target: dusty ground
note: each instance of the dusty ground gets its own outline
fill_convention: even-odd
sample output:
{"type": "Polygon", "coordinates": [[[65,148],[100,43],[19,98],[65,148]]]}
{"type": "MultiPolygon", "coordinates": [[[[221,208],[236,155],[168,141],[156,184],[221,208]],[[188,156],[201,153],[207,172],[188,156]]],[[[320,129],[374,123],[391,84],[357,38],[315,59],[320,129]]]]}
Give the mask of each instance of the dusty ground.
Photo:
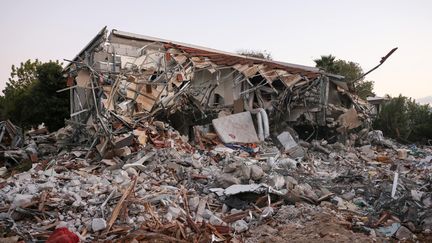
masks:
{"type": "Polygon", "coordinates": [[[316,212],[311,214],[304,218],[301,214],[297,215],[291,211],[300,211],[297,209],[281,209],[274,220],[250,230],[251,234],[246,237],[244,242],[255,242],[259,243],[270,242],[336,242],[383,242],[383,239],[378,238],[374,238],[362,233],[355,233],[347,228],[352,225],[351,224],[327,212],[316,212]],[[289,217],[291,216],[298,217],[290,222],[289,217]]]}
{"type": "Polygon", "coordinates": [[[347,226],[336,221],[327,215],[323,214],[314,217],[312,221],[308,222],[303,225],[293,224],[294,223],[280,225],[276,224],[273,228],[267,225],[257,228],[252,235],[252,239],[247,239],[247,242],[326,242],[383,242],[383,240],[371,237],[361,233],[355,233],[347,229],[347,226]]]}

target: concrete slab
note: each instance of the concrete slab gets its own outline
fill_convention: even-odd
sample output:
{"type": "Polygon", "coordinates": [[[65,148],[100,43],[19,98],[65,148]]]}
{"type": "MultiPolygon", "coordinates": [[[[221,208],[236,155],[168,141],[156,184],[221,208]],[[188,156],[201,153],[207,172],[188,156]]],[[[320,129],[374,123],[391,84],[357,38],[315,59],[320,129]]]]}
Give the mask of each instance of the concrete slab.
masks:
{"type": "Polygon", "coordinates": [[[213,120],[212,123],[220,139],[225,143],[255,143],[259,142],[259,141],[253,122],[251,114],[249,111],[218,118],[213,120]]]}

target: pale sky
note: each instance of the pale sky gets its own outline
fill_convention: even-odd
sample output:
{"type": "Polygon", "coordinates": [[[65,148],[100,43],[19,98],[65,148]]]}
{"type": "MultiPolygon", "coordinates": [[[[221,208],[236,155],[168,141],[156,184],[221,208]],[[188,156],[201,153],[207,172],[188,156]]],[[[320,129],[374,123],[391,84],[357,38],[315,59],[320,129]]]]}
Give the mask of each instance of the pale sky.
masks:
{"type": "Polygon", "coordinates": [[[29,1],[7,0],[0,3],[0,28],[1,32],[0,59],[0,89],[2,90],[10,74],[10,67],[28,59],[53,60],[72,59],[96,34],[105,24],[109,28],[204,46],[225,51],[235,52],[240,49],[266,50],[271,53],[275,60],[311,66],[315,66],[313,60],[321,55],[332,54],[338,58],[358,62],[365,71],[377,65],[381,57],[395,47],[400,47],[387,62],[366,78],[375,81],[375,90],[378,95],[390,94],[394,96],[400,93],[416,98],[432,95],[432,77],[428,72],[432,62],[432,1],[374,1],[370,0],[356,1],[333,0],[311,1],[254,1],[250,0],[242,1],[227,0],[209,1],[168,1],[111,1],[77,0],[71,1],[27,0],[29,1]]]}

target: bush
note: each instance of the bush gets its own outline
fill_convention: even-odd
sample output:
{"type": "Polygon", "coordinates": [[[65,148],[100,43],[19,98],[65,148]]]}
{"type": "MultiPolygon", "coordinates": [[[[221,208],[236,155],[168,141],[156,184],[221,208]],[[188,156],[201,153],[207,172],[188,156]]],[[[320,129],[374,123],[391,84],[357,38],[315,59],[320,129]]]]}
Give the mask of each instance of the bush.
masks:
{"type": "Polygon", "coordinates": [[[384,104],[377,118],[374,123],[374,128],[377,129],[382,130],[385,135],[396,139],[402,142],[425,142],[430,139],[432,139],[432,113],[429,105],[421,105],[416,103],[415,100],[401,95],[397,97],[391,98],[388,102],[384,104]]]}

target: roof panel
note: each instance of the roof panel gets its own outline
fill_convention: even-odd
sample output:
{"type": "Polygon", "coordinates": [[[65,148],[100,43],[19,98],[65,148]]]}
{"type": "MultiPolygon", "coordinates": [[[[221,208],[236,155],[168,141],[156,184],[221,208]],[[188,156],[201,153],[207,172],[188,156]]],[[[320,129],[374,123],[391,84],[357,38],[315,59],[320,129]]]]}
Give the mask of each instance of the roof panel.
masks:
{"type": "Polygon", "coordinates": [[[170,48],[174,48],[179,49],[192,56],[203,57],[208,57],[213,62],[218,65],[223,65],[230,66],[237,63],[246,64],[264,64],[271,68],[284,70],[291,73],[300,74],[309,78],[313,78],[322,74],[318,68],[282,62],[251,57],[241,55],[199,46],[152,37],[125,32],[116,30],[112,30],[112,34],[120,37],[139,40],[153,41],[163,43],[167,49],[170,48]]]}

